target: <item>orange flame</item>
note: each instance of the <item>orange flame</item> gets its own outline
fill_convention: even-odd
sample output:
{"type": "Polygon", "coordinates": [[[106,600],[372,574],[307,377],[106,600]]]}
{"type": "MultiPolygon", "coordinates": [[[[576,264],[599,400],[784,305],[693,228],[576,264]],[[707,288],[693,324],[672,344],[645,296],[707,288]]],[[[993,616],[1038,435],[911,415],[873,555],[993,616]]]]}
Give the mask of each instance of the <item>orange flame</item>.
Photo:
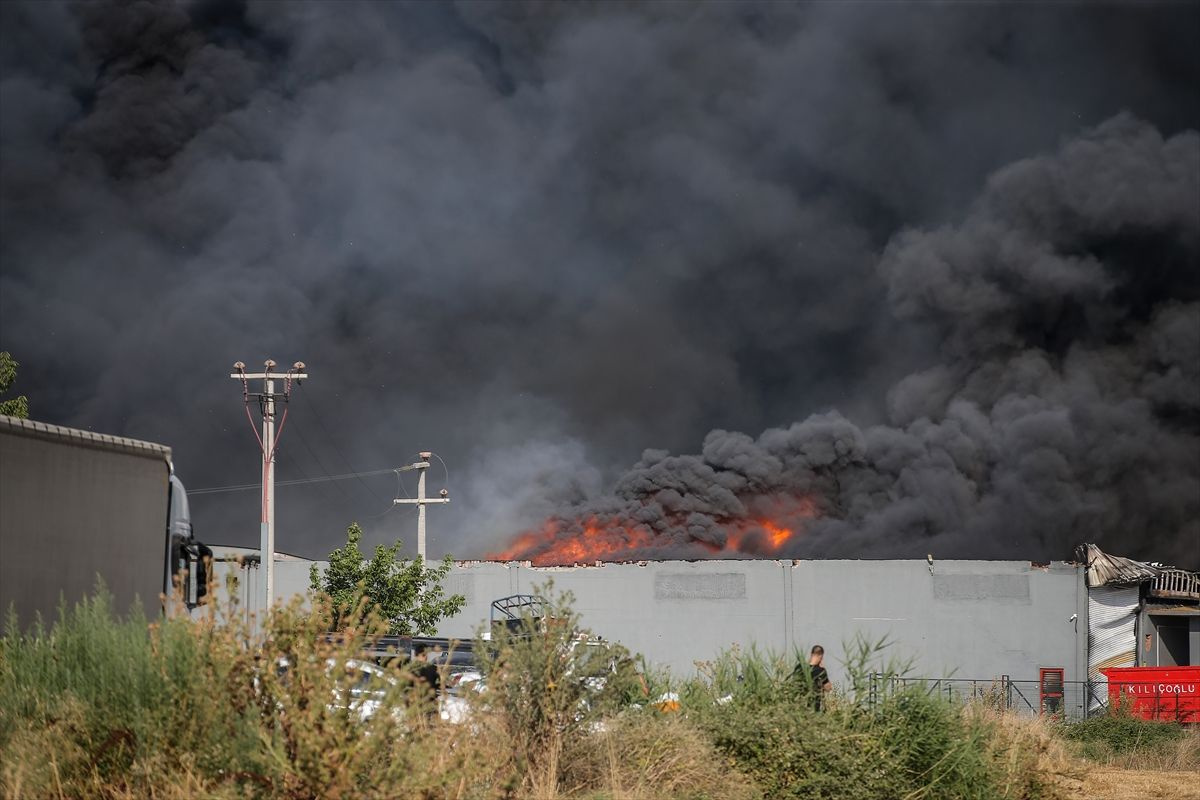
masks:
{"type": "Polygon", "coordinates": [[[772,548],[777,550],[792,537],[794,531],[766,520],[761,523],[764,529],[769,535],[772,548]]]}
{"type": "Polygon", "coordinates": [[[492,560],[527,560],[538,566],[581,564],[602,561],[623,561],[645,558],[647,553],[662,558],[663,553],[685,551],[684,557],[700,557],[775,556],[803,532],[797,531],[796,524],[817,516],[816,504],[807,498],[757,498],[750,505],[762,512],[750,517],[733,520],[724,525],[725,541],[721,544],[697,539],[682,545],[668,537],[660,537],[646,525],[625,519],[591,516],[578,522],[556,518],[549,519],[538,529],[519,533],[505,550],[487,556],[492,560]]]}
{"type": "Polygon", "coordinates": [[[582,530],[574,535],[564,535],[562,522],[552,519],[545,522],[539,531],[527,531],[518,535],[506,550],[487,556],[492,560],[530,560],[539,566],[558,565],[593,562],[653,545],[653,537],[640,526],[626,526],[603,522],[595,517],[589,517],[582,524],[582,530]]]}

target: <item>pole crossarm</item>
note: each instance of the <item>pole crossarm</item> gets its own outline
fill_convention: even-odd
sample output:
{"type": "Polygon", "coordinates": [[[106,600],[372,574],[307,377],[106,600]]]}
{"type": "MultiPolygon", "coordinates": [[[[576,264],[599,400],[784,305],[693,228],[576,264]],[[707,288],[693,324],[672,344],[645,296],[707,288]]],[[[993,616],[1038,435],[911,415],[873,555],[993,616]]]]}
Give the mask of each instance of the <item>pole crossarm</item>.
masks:
{"type": "Polygon", "coordinates": [[[230,377],[236,379],[282,379],[303,380],[309,377],[306,373],[286,372],[256,373],[247,373],[235,372],[230,374],[230,377]]]}
{"type": "Polygon", "coordinates": [[[431,498],[426,496],[426,472],[431,465],[430,458],[435,455],[430,451],[423,451],[417,454],[421,460],[396,469],[397,473],[414,470],[419,470],[417,498],[397,498],[393,500],[394,505],[415,505],[418,511],[417,532],[417,554],[422,561],[426,560],[426,506],[432,504],[446,504],[450,502],[447,490],[443,488],[440,493],[440,497],[431,498]]]}

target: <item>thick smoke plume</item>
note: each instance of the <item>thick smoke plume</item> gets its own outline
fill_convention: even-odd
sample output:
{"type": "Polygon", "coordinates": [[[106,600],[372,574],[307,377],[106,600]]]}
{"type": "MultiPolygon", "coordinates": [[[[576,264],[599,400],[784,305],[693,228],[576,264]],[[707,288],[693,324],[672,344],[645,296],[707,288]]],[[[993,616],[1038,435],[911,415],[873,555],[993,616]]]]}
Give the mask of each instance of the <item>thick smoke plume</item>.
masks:
{"type": "MultiPolygon", "coordinates": [[[[295,397],[278,459],[281,480],[394,467],[431,448],[447,461],[450,506],[430,511],[431,553],[471,557],[501,550],[522,530],[521,553],[597,553],[588,542],[612,541],[611,557],[740,554],[1067,557],[1080,538],[1130,556],[1197,564],[1197,153],[1200,7],[1190,4],[1091,6],[718,3],[361,3],[114,0],[94,3],[0,2],[0,345],[23,363],[17,384],[38,419],[171,444],[178,473],[192,489],[257,481],[257,455],[229,364],[305,360],[313,377],[295,397]]],[[[373,541],[412,540],[413,523],[389,502],[412,488],[386,475],[279,490],[279,549],[319,558],[338,545],[349,520],[361,520],[373,541]]],[[[258,506],[254,491],[194,497],[196,533],[211,543],[256,544],[258,506]]]]}
{"type": "Polygon", "coordinates": [[[859,427],[834,410],[754,437],[721,430],[707,434],[700,454],[677,456],[653,450],[618,481],[614,497],[569,508],[539,531],[525,535],[507,555],[551,562],[592,555],[643,558],[740,552],[802,557],[833,555],[911,556],[925,549],[950,557],[1066,552],[1079,541],[1154,542],[1161,556],[1190,560],[1200,539],[1200,195],[1200,136],[1191,131],[1165,140],[1145,123],[1122,115],[1064,145],[1057,154],[1018,162],[997,172],[961,223],[930,231],[905,231],[893,237],[879,268],[895,315],[934,326],[944,362],[904,378],[888,394],[889,424],[859,427]],[[771,529],[780,525],[791,533],[772,542],[771,529]]]}

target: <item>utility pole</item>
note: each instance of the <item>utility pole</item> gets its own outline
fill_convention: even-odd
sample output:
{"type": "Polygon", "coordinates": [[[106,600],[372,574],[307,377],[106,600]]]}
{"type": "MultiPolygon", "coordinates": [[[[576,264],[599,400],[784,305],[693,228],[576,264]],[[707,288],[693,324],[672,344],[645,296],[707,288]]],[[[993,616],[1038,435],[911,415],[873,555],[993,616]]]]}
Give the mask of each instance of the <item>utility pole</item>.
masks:
{"type": "Polygon", "coordinates": [[[394,499],[394,504],[415,504],[418,509],[418,520],[417,553],[423,562],[426,561],[426,505],[434,503],[449,503],[448,491],[444,487],[440,492],[440,496],[436,498],[427,498],[425,493],[426,489],[426,473],[430,465],[429,459],[433,456],[431,451],[424,451],[417,454],[420,460],[396,471],[407,471],[415,469],[419,471],[417,498],[394,499]]]}
{"type": "Polygon", "coordinates": [[[271,371],[277,366],[275,360],[266,360],[263,373],[246,374],[244,362],[239,361],[234,364],[231,378],[241,380],[246,413],[262,453],[262,478],[260,536],[260,551],[261,585],[259,600],[263,620],[271,606],[274,584],[274,569],[275,455],[279,438],[286,422],[288,411],[287,405],[293,383],[307,378],[305,363],[297,361],[292,368],[283,373],[271,371]],[[262,435],[255,427],[249,404],[251,395],[258,398],[262,417],[262,435]],[[275,423],[276,403],[278,398],[284,403],[284,411],[277,430],[275,423]],[[259,393],[249,392],[249,380],[263,380],[263,391],[259,393]],[[283,393],[276,393],[276,380],[283,380],[283,393]]]}

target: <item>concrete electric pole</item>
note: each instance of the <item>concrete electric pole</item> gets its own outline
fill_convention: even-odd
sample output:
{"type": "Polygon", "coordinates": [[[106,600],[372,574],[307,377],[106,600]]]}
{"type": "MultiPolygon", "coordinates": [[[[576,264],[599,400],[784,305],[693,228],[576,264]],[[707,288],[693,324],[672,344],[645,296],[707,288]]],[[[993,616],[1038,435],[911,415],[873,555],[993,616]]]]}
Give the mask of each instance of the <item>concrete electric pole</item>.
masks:
{"type": "Polygon", "coordinates": [[[262,373],[246,374],[244,362],[235,362],[230,378],[242,380],[243,398],[247,416],[255,433],[262,455],[262,480],[260,534],[260,553],[261,583],[258,602],[264,618],[272,602],[274,583],[274,569],[275,455],[279,439],[287,419],[287,406],[293,382],[308,378],[304,363],[298,361],[286,373],[273,372],[277,362],[267,359],[262,373]],[[252,395],[259,399],[262,418],[262,435],[258,434],[250,409],[249,402],[252,395]],[[275,424],[276,398],[282,398],[284,410],[277,429],[275,424]],[[248,380],[263,380],[263,392],[250,393],[248,380]],[[283,393],[276,393],[276,380],[283,380],[283,393]]]}
{"type": "Polygon", "coordinates": [[[418,520],[417,553],[423,562],[426,561],[426,505],[434,503],[449,503],[448,492],[444,487],[440,492],[440,496],[436,498],[427,498],[425,493],[426,489],[426,473],[430,465],[429,459],[434,455],[429,451],[424,451],[417,454],[420,460],[396,471],[407,471],[415,469],[419,471],[417,498],[394,499],[394,504],[415,504],[418,509],[418,520]]]}

